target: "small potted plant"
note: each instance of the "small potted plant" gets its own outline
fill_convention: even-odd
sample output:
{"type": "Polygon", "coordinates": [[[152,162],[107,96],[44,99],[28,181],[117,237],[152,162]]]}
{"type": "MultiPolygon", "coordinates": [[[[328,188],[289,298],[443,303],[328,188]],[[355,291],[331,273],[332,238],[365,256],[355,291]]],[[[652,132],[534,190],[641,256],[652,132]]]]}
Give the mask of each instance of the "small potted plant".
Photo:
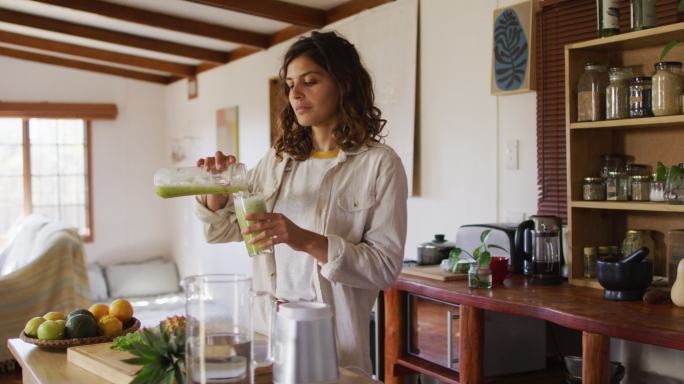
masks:
{"type": "Polygon", "coordinates": [[[487,244],[487,239],[492,230],[488,229],[482,232],[480,236],[481,244],[470,253],[458,247],[451,250],[449,257],[450,263],[453,269],[452,272],[456,272],[460,261],[464,260],[464,255],[469,258],[468,283],[469,288],[492,288],[492,273],[490,268],[491,254],[490,249],[499,249],[508,252],[506,249],[497,245],[487,244]]]}

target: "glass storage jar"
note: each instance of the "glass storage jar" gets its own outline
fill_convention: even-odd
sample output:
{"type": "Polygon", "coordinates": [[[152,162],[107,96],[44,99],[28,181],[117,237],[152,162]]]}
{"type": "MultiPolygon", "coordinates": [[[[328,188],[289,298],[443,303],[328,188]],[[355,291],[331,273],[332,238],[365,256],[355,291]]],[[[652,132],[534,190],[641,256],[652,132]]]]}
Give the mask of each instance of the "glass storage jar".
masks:
{"type": "Polygon", "coordinates": [[[607,200],[612,201],[624,201],[628,200],[628,187],[629,179],[626,172],[612,171],[608,173],[608,177],[606,180],[606,196],[607,200]]]}
{"type": "Polygon", "coordinates": [[[596,121],[605,119],[605,91],[608,84],[608,76],[606,66],[601,64],[587,63],[585,66],[585,70],[579,79],[577,87],[577,121],[596,121]]]}
{"type": "Polygon", "coordinates": [[[656,71],[652,78],[652,111],[654,116],[659,116],[680,114],[682,106],[680,96],[682,93],[682,80],[681,76],[682,62],[657,62],[655,66],[656,71]]]}
{"type": "Polygon", "coordinates": [[[588,201],[602,201],[606,200],[606,188],[605,179],[600,177],[585,177],[583,180],[583,200],[588,201]]]}
{"type": "Polygon", "coordinates": [[[623,119],[629,117],[629,82],[632,76],[632,72],[630,68],[611,67],[609,71],[609,83],[606,89],[606,107],[605,111],[606,115],[606,119],[623,119]]]}
{"type": "Polygon", "coordinates": [[[665,201],[664,192],[665,194],[665,182],[661,181],[650,181],[650,187],[649,200],[653,202],[661,202],[665,201]]]}
{"type": "Polygon", "coordinates": [[[609,172],[626,172],[626,164],[629,158],[629,156],[621,154],[603,154],[602,158],[601,177],[607,178],[609,172]]]}
{"type": "Polygon", "coordinates": [[[629,163],[625,165],[625,170],[629,178],[628,185],[628,199],[632,199],[632,178],[635,176],[649,176],[651,173],[651,169],[650,165],[642,164],[629,163]]]}
{"type": "Polygon", "coordinates": [[[651,77],[645,76],[638,76],[630,79],[629,98],[629,116],[633,118],[644,117],[649,117],[653,116],[651,108],[651,93],[652,82],[651,77]]]}
{"type": "Polygon", "coordinates": [[[655,11],[656,0],[630,0],[631,26],[631,30],[634,31],[656,27],[656,9],[655,11]]]}
{"type": "Polygon", "coordinates": [[[597,253],[597,247],[584,247],[584,278],[592,278],[596,277],[597,253]]]}
{"type": "Polygon", "coordinates": [[[642,247],[648,247],[649,253],[645,259],[653,262],[656,252],[655,243],[650,230],[645,230],[629,229],[626,233],[625,237],[622,243],[622,253],[623,257],[627,257],[635,251],[642,247]]]}
{"type": "Polygon", "coordinates": [[[650,199],[651,177],[647,175],[636,175],[631,177],[631,199],[635,201],[649,201],[650,199]]]}

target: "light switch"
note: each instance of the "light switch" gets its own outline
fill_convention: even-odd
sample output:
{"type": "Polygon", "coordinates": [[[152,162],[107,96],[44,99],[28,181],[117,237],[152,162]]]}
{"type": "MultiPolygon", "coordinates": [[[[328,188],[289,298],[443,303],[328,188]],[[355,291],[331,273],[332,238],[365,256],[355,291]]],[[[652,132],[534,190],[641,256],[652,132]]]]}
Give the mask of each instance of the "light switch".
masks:
{"type": "Polygon", "coordinates": [[[508,170],[515,170],[519,169],[518,160],[518,140],[509,140],[505,142],[505,153],[504,153],[506,168],[508,170]]]}

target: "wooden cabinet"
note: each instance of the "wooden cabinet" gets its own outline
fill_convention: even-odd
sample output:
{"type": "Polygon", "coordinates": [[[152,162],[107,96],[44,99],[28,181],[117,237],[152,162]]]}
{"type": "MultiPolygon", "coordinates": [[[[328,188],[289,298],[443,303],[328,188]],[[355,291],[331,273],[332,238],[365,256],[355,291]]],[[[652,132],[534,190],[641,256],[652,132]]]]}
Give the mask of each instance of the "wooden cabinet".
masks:
{"type": "Polygon", "coordinates": [[[407,294],[407,311],[408,317],[407,326],[407,353],[450,369],[457,368],[459,348],[459,321],[460,317],[458,305],[446,303],[416,295],[407,294]]]}
{"type": "MultiPolygon", "coordinates": [[[[587,246],[620,245],[627,229],[644,229],[653,230],[656,244],[656,257],[654,261],[654,273],[666,277],[668,265],[666,258],[668,245],[667,234],[670,230],[684,227],[684,205],[672,205],[667,203],[645,202],[582,201],[582,185],[583,177],[600,175],[601,155],[607,153],[621,153],[633,156],[636,163],[655,165],[659,160],[668,165],[684,162],[684,115],[590,122],[577,122],[577,83],[586,62],[602,62],[614,66],[631,67],[635,74],[652,75],[654,63],[658,61],[663,47],[673,39],[684,41],[684,22],[661,27],[568,45],[565,50],[565,70],[567,143],[569,230],[569,282],[574,285],[601,288],[596,279],[584,279],[583,248],[587,246]]],[[[666,61],[684,61],[684,44],[680,44],[669,53],[666,61]]]]}

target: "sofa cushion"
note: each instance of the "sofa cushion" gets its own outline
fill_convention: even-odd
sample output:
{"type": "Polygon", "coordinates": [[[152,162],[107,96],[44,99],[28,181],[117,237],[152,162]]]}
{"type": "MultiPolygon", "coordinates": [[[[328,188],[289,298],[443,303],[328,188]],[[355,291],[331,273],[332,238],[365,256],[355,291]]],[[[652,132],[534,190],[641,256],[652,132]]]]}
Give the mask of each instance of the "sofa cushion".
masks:
{"type": "Polygon", "coordinates": [[[87,267],[87,271],[89,282],[90,289],[91,293],[91,300],[95,302],[103,302],[107,300],[109,296],[109,294],[107,286],[102,267],[98,264],[89,264],[87,267]]]}
{"type": "Polygon", "coordinates": [[[159,258],[136,263],[117,264],[104,267],[106,281],[109,289],[109,296],[113,298],[139,296],[153,295],[176,292],[180,291],[178,274],[174,262],[164,259],[159,258]]]}

